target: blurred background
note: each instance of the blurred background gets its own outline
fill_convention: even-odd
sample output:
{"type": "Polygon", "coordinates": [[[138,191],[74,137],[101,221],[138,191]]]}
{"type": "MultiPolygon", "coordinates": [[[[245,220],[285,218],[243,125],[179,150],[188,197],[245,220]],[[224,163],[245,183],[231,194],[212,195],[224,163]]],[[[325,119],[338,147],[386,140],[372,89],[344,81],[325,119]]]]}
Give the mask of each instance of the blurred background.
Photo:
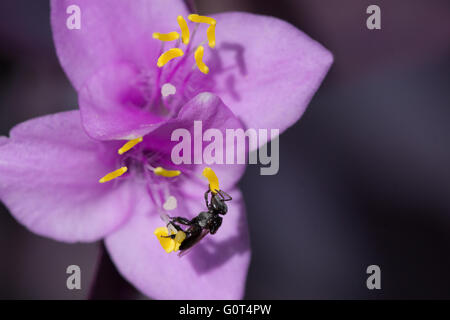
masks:
{"type": "MultiPolygon", "coordinates": [[[[450,4],[448,0],[397,1],[331,0],[280,0],[276,1],[248,0],[196,0],[195,4],[200,14],[228,11],[245,11],[275,16],[293,24],[321,43],[334,54],[335,63],[302,119],[280,137],[280,172],[274,176],[259,176],[259,166],[249,166],[241,184],[247,206],[252,248],[252,257],[245,298],[250,299],[371,299],[450,298],[450,4]],[[382,30],[366,29],[366,8],[372,4],[380,5],[382,30]],[[381,290],[368,290],[366,268],[373,263],[381,267],[381,290]]],[[[0,135],[6,135],[15,124],[34,117],[75,108],[77,104],[76,94],[60,67],[54,49],[49,22],[49,5],[47,0],[1,0],[0,5],[0,135]]],[[[36,236],[17,223],[0,203],[0,299],[83,299],[88,297],[98,263],[102,244],[64,244],[36,236]],[[65,268],[71,264],[80,265],[82,272],[82,290],[67,291],[65,268]]],[[[112,265],[104,258],[101,265],[105,271],[98,281],[104,283],[96,295],[100,298],[143,298],[134,289],[118,277],[112,265]],[[120,296],[110,294],[114,288],[122,288],[120,296]]]]}

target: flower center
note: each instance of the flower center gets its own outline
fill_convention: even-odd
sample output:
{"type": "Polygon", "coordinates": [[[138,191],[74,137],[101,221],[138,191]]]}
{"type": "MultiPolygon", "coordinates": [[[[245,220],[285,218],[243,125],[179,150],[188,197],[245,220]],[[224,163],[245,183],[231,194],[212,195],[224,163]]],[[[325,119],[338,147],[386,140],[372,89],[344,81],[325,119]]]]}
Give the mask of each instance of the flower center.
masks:
{"type": "MultiPolygon", "coordinates": [[[[166,34],[154,33],[153,38],[163,42],[163,48],[165,42],[178,41],[175,47],[161,53],[156,63],[160,70],[157,76],[156,83],[157,89],[162,82],[161,91],[155,95],[151,104],[152,111],[170,118],[175,115],[184,103],[186,85],[196,68],[204,74],[208,74],[210,70],[203,60],[205,52],[203,42],[192,51],[190,44],[196,33],[197,25],[191,35],[187,22],[182,16],[178,16],[177,21],[181,31],[181,41],[186,47],[186,55],[180,47],[180,34],[174,31],[166,34]],[[176,77],[177,71],[181,69],[186,60],[193,53],[195,64],[193,69],[186,76],[176,77]],[[180,61],[168,68],[171,61],[181,57],[180,61]],[[163,73],[166,69],[166,74],[163,82],[163,73]],[[171,83],[176,83],[177,87],[171,83]]],[[[100,179],[98,183],[106,183],[121,177],[126,174],[144,176],[147,181],[148,192],[157,208],[172,209],[176,208],[176,198],[169,193],[169,182],[160,183],[164,186],[155,192],[153,183],[157,179],[172,181],[176,180],[182,173],[178,170],[169,170],[157,164],[157,155],[138,146],[143,140],[143,136],[128,141],[118,150],[118,154],[122,157],[119,168],[107,174],[100,179]]],[[[206,35],[209,47],[214,48],[216,43],[215,38],[216,19],[191,13],[188,18],[192,23],[208,24],[206,35]]],[[[212,170],[204,174],[210,181],[210,188],[213,193],[219,189],[217,178],[212,170]]]]}
{"type": "Polygon", "coordinates": [[[150,198],[162,219],[166,214],[163,212],[177,209],[177,200],[171,193],[175,183],[179,182],[179,179],[184,179],[180,170],[169,170],[160,165],[165,162],[157,152],[148,149],[144,146],[139,144],[143,141],[143,137],[127,141],[118,151],[119,156],[117,165],[120,168],[107,174],[99,180],[99,183],[107,183],[116,179],[133,179],[140,183],[145,187],[150,198]]]}
{"type": "Polygon", "coordinates": [[[127,154],[121,161],[122,167],[114,171],[107,174],[99,180],[99,183],[104,183],[115,179],[120,177],[126,173],[130,167],[134,169],[134,171],[140,171],[144,170],[148,171],[153,172],[154,175],[167,178],[173,178],[179,176],[182,172],[178,170],[168,170],[160,166],[154,166],[156,154],[153,153],[146,150],[133,150],[136,152],[128,152],[144,140],[141,136],[139,138],[131,140],[125,143],[118,151],[119,155],[127,154]]]}
{"type": "Polygon", "coordinates": [[[167,33],[153,33],[153,38],[161,42],[161,53],[156,63],[159,69],[154,87],[160,88],[161,92],[157,92],[149,102],[149,107],[151,112],[166,118],[170,118],[174,117],[186,102],[193,91],[196,91],[195,86],[190,86],[189,83],[192,76],[198,70],[204,74],[208,74],[210,70],[203,60],[205,54],[204,41],[192,49],[192,44],[197,30],[198,24],[207,24],[208,26],[206,34],[209,47],[214,48],[216,44],[215,37],[215,32],[216,20],[209,17],[192,14],[187,19],[196,24],[191,35],[187,21],[182,16],[178,16],[177,20],[181,33],[181,38],[179,33],[175,31],[167,33]],[[165,43],[177,41],[174,47],[164,51],[165,43]],[[170,90],[167,90],[166,84],[171,85],[170,90]],[[192,67],[187,63],[192,60],[192,67]],[[181,44],[185,45],[184,49],[180,48],[181,44]]]}
{"type": "MultiPolygon", "coordinates": [[[[195,23],[199,23],[208,24],[207,35],[208,44],[210,48],[214,48],[216,43],[215,38],[215,28],[217,23],[215,19],[208,17],[195,14],[188,15],[189,20],[195,23]]],[[[157,66],[161,68],[173,59],[183,56],[184,54],[183,50],[179,48],[177,43],[177,47],[168,50],[160,55],[157,62],[157,66]]],[[[195,51],[195,61],[199,70],[205,74],[208,74],[209,68],[203,63],[203,56],[204,48],[202,44],[200,44],[195,51]]],[[[178,16],[177,19],[182,35],[181,37],[183,44],[188,45],[190,41],[190,34],[188,26],[186,22],[182,16],[178,16]]],[[[171,32],[166,34],[158,33],[153,33],[153,38],[164,42],[168,42],[180,39],[178,32],[171,32]]]]}

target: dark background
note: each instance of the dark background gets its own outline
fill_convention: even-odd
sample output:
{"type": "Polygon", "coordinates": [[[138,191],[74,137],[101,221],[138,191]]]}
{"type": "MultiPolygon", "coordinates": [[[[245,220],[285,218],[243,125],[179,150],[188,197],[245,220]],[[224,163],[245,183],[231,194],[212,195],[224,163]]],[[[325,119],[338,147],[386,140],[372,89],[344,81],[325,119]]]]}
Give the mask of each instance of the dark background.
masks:
{"type": "MultiPolygon", "coordinates": [[[[272,15],[293,23],[334,53],[335,63],[302,119],[280,137],[280,172],[274,176],[260,176],[258,166],[249,166],[241,184],[247,206],[252,248],[252,260],[247,282],[246,299],[309,299],[450,298],[450,10],[450,2],[446,0],[398,0],[394,1],[330,0],[282,0],[272,1],[250,0],[195,1],[200,14],[235,10],[272,15]],[[366,8],[371,4],[380,5],[382,29],[373,31],[366,29],[366,8]],[[369,291],[366,287],[366,267],[372,264],[381,266],[381,290],[369,291]]],[[[33,117],[76,108],[76,95],[58,63],[53,45],[49,23],[49,6],[47,0],[1,0],[0,8],[0,135],[6,135],[15,124],[33,117]]],[[[0,203],[0,299],[87,298],[101,249],[100,243],[69,245],[35,236],[15,221],[0,203]],[[80,264],[82,274],[82,291],[67,291],[65,268],[71,264],[80,264]]],[[[120,297],[141,298],[109,269],[105,283],[115,283],[127,293],[120,297]]],[[[106,289],[102,297],[116,297],[106,289]]]]}

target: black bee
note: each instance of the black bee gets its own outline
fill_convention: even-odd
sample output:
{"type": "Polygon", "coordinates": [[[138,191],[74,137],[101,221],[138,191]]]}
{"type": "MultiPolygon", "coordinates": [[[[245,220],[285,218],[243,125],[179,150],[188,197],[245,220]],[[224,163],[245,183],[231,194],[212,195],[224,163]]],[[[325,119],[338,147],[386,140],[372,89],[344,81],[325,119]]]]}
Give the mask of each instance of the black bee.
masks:
{"type": "MultiPolygon", "coordinates": [[[[222,190],[218,190],[215,194],[209,188],[204,195],[206,206],[209,211],[200,212],[197,216],[190,220],[183,217],[170,217],[171,222],[168,224],[172,224],[177,230],[186,232],[186,237],[181,244],[179,248],[180,252],[178,256],[182,256],[188,252],[187,250],[191,248],[199,242],[204,237],[209,233],[214,235],[220,227],[223,219],[220,215],[226,215],[228,208],[225,202],[232,200],[232,197],[222,190]],[[178,224],[188,226],[187,230],[183,230],[178,224]],[[211,198],[209,201],[209,193],[211,193],[211,198]]],[[[175,234],[167,237],[175,238],[175,234]]]]}

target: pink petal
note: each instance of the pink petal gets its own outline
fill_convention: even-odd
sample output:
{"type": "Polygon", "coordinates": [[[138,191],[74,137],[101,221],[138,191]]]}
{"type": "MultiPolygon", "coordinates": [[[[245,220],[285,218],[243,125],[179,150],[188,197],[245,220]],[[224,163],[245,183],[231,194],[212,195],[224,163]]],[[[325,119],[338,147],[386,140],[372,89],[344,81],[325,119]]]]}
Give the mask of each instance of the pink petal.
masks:
{"type": "Polygon", "coordinates": [[[159,32],[164,33],[178,30],[177,15],[187,16],[187,10],[182,0],[134,0],[130,1],[120,0],[95,1],[89,0],[51,0],[51,22],[56,49],[60,62],[76,89],[80,89],[83,84],[89,77],[103,66],[120,61],[132,62],[140,67],[150,66],[156,70],[155,62],[161,50],[161,43],[152,38],[152,32],[159,32]],[[81,12],[81,29],[70,29],[66,27],[67,20],[71,15],[65,12],[70,5],[77,5],[81,12]]]}
{"type": "MultiPolygon", "coordinates": [[[[244,123],[247,128],[273,128],[280,129],[280,133],[293,124],[300,118],[314,94],[318,89],[333,60],[332,54],[321,45],[293,26],[286,22],[276,18],[240,12],[212,15],[217,20],[216,33],[216,48],[210,51],[205,44],[205,60],[211,72],[206,76],[199,72],[195,72],[189,82],[195,87],[194,93],[201,91],[209,90],[219,95],[224,102],[244,123]]],[[[197,30],[195,42],[206,40],[206,26],[202,26],[197,30]]]]}
{"type": "MultiPolygon", "coordinates": [[[[106,242],[107,248],[120,273],[139,290],[150,297],[160,299],[241,299],[244,293],[245,283],[250,257],[247,225],[242,197],[239,191],[235,189],[230,192],[234,200],[229,203],[229,211],[224,219],[221,227],[215,235],[208,235],[185,256],[181,258],[175,253],[168,254],[163,250],[153,232],[156,228],[164,225],[151,205],[143,200],[139,203],[139,209],[124,227],[107,237],[106,242]]],[[[183,206],[176,215],[192,217],[205,209],[202,189],[193,189],[191,198],[179,198],[177,202],[183,206]]]]}
{"type": "Polygon", "coordinates": [[[0,146],[7,143],[9,139],[8,138],[4,136],[0,136],[0,146]]]}
{"type": "Polygon", "coordinates": [[[113,143],[100,143],[88,137],[82,129],[79,111],[70,111],[33,119],[20,124],[13,128],[7,143],[0,146],[0,198],[9,209],[14,217],[33,232],[57,240],[70,242],[79,241],[94,241],[100,239],[121,225],[134,208],[133,188],[128,181],[116,181],[99,185],[98,180],[107,173],[116,169],[115,156],[117,146],[113,143]]]}
{"type": "Polygon", "coordinates": [[[101,69],[88,80],[80,90],[79,95],[79,103],[84,127],[89,135],[94,138],[101,140],[124,139],[134,139],[144,135],[153,129],[156,124],[163,120],[149,112],[149,98],[146,94],[146,90],[152,90],[147,84],[143,84],[140,80],[142,76],[137,68],[131,64],[127,63],[119,63],[108,66],[101,69]]]}
{"type": "MultiPolygon", "coordinates": [[[[224,188],[229,189],[233,188],[245,171],[245,164],[229,164],[225,164],[226,146],[226,129],[237,129],[242,128],[242,124],[220,98],[214,94],[205,92],[196,96],[183,106],[176,118],[168,121],[153,131],[147,136],[145,142],[149,147],[157,150],[161,153],[166,154],[169,160],[172,151],[179,141],[171,141],[171,137],[173,132],[178,129],[186,129],[190,134],[191,138],[191,164],[183,164],[177,167],[183,172],[189,173],[193,181],[207,181],[202,179],[196,179],[196,177],[202,177],[201,173],[206,166],[211,167],[216,173],[220,179],[220,183],[224,188]],[[224,164],[206,164],[201,156],[201,164],[198,165],[194,163],[194,141],[195,137],[194,126],[194,121],[201,121],[203,135],[208,129],[213,128],[219,130],[223,138],[223,158],[224,164]]],[[[205,147],[212,142],[207,141],[202,143],[202,156],[205,147]]],[[[235,154],[240,153],[236,146],[236,141],[233,144],[235,154]]],[[[173,165],[172,159],[169,164],[173,165]]],[[[202,137],[197,137],[201,141],[202,137]]]]}

